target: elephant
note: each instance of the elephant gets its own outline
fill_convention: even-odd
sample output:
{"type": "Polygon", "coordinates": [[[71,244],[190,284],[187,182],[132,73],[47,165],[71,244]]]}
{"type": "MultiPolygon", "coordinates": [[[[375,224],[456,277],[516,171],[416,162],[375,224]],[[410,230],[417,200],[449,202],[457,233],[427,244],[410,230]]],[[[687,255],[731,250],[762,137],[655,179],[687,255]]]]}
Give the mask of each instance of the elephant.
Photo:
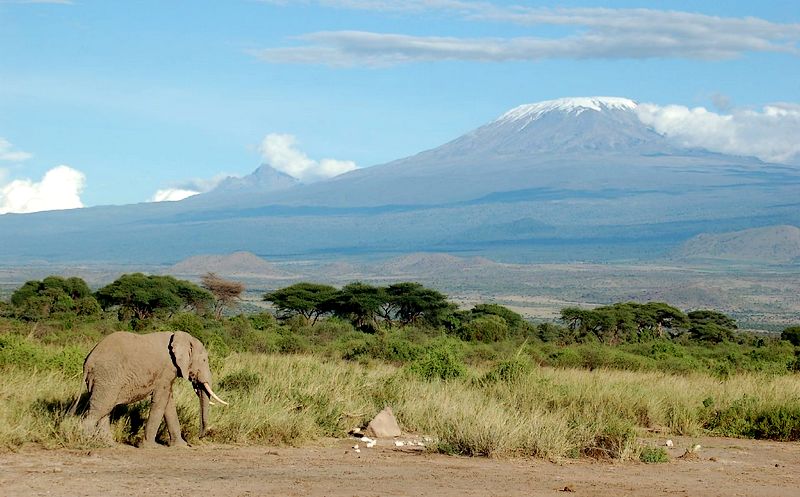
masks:
{"type": "Polygon", "coordinates": [[[88,434],[95,434],[99,431],[106,440],[113,440],[110,428],[110,413],[115,406],[135,402],[152,395],[152,402],[149,416],[146,422],[142,447],[155,447],[158,429],[164,417],[169,433],[169,446],[186,446],[186,442],[182,436],[172,389],[172,385],[177,377],[185,378],[191,382],[199,399],[200,407],[200,422],[199,437],[205,436],[209,421],[209,405],[214,404],[213,399],[224,405],[229,405],[214,393],[211,387],[211,374],[207,351],[201,342],[186,332],[159,332],[141,335],[127,332],[116,332],[102,339],[89,353],[84,362],[84,379],[89,395],[89,406],[83,421],[84,431],[88,434]]]}

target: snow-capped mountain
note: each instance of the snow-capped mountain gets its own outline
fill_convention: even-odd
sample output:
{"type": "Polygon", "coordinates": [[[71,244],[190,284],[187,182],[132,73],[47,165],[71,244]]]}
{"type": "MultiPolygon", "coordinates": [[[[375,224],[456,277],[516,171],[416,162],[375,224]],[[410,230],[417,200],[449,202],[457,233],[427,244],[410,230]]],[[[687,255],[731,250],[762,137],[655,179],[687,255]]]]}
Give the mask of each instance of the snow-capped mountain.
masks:
{"type": "Polygon", "coordinates": [[[491,194],[529,189],[579,190],[585,194],[601,190],[650,189],[656,184],[668,191],[679,191],[700,186],[726,184],[740,181],[722,173],[722,168],[760,168],[764,166],[757,159],[726,156],[705,151],[682,148],[643,123],[636,114],[637,104],[632,100],[616,97],[584,97],[560,99],[519,106],[503,114],[496,119],[442,146],[380,166],[361,169],[335,178],[328,182],[277,195],[274,200],[285,203],[342,206],[410,205],[466,201],[491,194]]]}
{"type": "Polygon", "coordinates": [[[658,152],[667,153],[676,150],[667,139],[642,123],[636,114],[637,104],[629,99],[617,97],[579,97],[545,101],[537,103],[521,105],[505,113],[493,121],[436,150],[439,156],[480,153],[506,155],[520,155],[546,153],[597,152],[654,153],[658,152]]]}
{"type": "Polygon", "coordinates": [[[681,147],[639,121],[636,102],[619,97],[587,97],[554,100],[518,106],[480,127],[437,148],[382,165],[359,169],[316,184],[300,184],[264,165],[249,177],[227,180],[217,190],[177,202],[0,216],[0,231],[4,236],[0,262],[36,259],[172,262],[197,254],[247,251],[272,258],[433,251],[455,251],[517,261],[634,259],[662,255],[699,233],[730,231],[773,225],[800,225],[796,196],[800,185],[800,167],[764,163],[754,158],[730,156],[681,147]]]}

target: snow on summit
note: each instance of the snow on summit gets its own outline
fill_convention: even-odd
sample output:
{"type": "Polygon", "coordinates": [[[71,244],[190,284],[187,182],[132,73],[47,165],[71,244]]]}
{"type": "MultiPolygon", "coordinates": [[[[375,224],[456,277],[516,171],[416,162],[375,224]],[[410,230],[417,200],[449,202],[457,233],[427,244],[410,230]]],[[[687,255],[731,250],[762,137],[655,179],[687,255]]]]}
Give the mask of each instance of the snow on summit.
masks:
{"type": "Polygon", "coordinates": [[[557,111],[572,113],[578,115],[588,110],[600,112],[604,110],[634,110],[638,105],[632,100],[620,97],[572,97],[549,100],[531,104],[525,104],[510,110],[498,118],[495,122],[506,121],[514,121],[525,119],[529,122],[537,119],[548,112],[557,111]]]}

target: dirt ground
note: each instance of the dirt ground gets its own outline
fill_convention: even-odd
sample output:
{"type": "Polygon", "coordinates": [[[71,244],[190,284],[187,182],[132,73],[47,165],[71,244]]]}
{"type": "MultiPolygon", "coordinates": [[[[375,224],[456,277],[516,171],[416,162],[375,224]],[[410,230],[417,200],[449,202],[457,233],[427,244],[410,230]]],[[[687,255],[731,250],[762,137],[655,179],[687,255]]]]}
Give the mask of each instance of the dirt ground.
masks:
{"type": "Polygon", "coordinates": [[[531,459],[501,460],[447,456],[427,453],[419,448],[396,447],[392,441],[380,441],[377,447],[352,450],[356,440],[333,440],[302,448],[242,447],[212,445],[183,449],[174,448],[141,449],[125,446],[84,451],[28,449],[0,454],[0,496],[64,496],[185,496],[208,495],[241,496],[283,495],[288,496],[588,496],[770,496],[783,497],[800,496],[800,444],[718,438],[675,439],[675,448],[669,449],[671,462],[658,464],[624,463],[582,459],[553,462],[531,459]],[[702,446],[694,458],[679,459],[685,448],[698,443],[702,446]]]}

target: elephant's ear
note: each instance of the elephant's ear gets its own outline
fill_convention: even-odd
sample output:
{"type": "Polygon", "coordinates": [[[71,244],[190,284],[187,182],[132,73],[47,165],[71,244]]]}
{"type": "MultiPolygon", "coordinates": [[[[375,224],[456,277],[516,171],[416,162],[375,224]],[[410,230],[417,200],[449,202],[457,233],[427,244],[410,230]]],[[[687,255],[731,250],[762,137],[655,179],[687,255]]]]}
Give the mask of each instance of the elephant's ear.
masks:
{"type": "Polygon", "coordinates": [[[178,370],[178,376],[188,379],[189,367],[191,362],[192,346],[191,336],[184,332],[175,332],[170,341],[170,350],[174,363],[178,370]]]}

